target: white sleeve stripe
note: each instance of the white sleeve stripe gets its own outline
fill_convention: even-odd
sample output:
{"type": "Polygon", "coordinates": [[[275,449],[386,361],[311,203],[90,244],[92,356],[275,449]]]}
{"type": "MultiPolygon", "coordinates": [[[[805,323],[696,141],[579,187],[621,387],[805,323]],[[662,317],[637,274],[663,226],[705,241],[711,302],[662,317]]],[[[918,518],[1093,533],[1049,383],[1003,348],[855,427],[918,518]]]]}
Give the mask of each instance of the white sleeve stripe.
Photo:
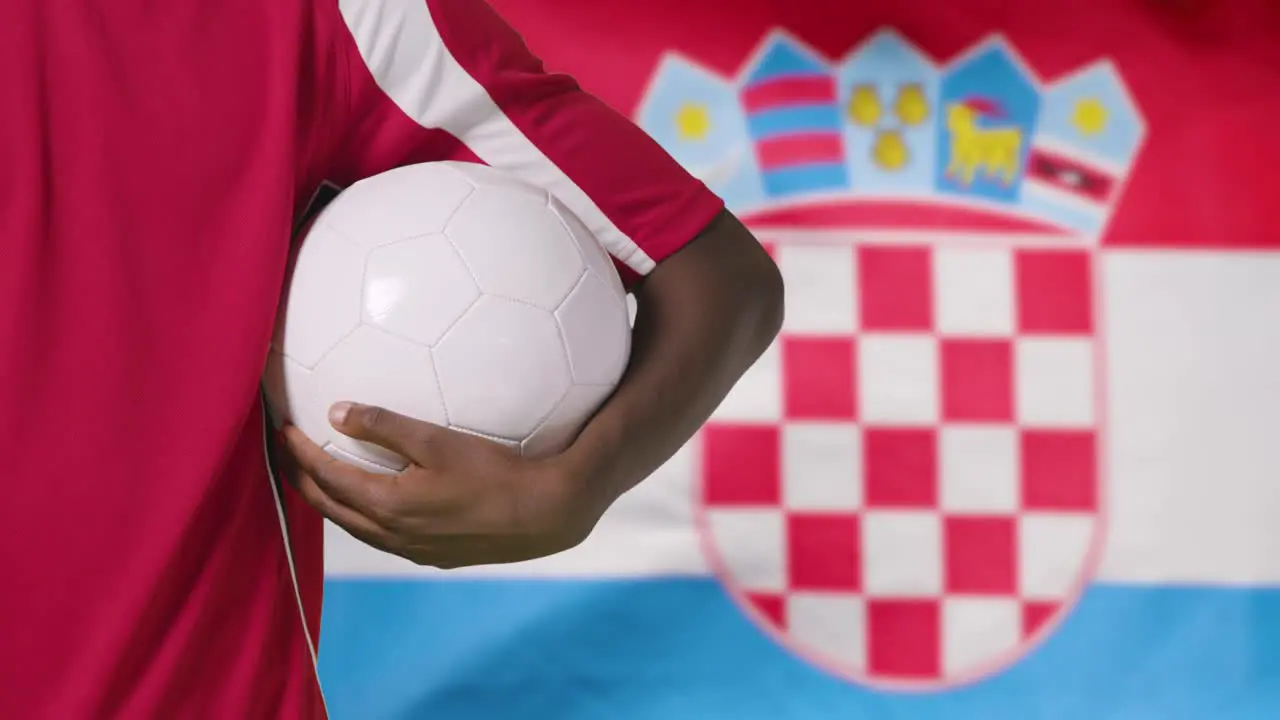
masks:
{"type": "Polygon", "coordinates": [[[486,163],[548,190],[581,219],[613,256],[644,276],[656,266],[652,258],[606,216],[596,203],[511,122],[481,84],[459,64],[443,43],[425,0],[339,0],[340,11],[366,65],[378,86],[407,115],[424,128],[448,131],[486,163]]]}

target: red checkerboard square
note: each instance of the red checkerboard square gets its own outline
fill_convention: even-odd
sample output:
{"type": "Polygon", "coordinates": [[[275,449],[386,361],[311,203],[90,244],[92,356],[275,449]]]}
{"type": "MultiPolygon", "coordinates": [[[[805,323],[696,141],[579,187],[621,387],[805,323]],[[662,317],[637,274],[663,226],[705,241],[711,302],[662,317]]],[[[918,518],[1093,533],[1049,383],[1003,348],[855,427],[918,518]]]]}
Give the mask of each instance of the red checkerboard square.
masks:
{"type": "Polygon", "coordinates": [[[1012,517],[949,517],[945,519],[944,532],[946,588],[951,593],[994,595],[1013,595],[1016,591],[1016,523],[1012,517]]]}
{"type": "Polygon", "coordinates": [[[1058,604],[1050,602],[1024,602],[1022,609],[1022,632],[1024,639],[1032,636],[1047,622],[1054,616],[1058,609],[1058,604]]]}
{"type": "Polygon", "coordinates": [[[782,595],[763,593],[748,593],[746,598],[750,604],[776,627],[783,629],[787,628],[785,600],[782,595]]]}
{"type": "Polygon", "coordinates": [[[1054,333],[1089,334],[1093,329],[1091,258],[1088,252],[1073,250],[1039,250],[1019,250],[1016,256],[1018,329],[1025,333],[1054,333]]]}
{"type": "Polygon", "coordinates": [[[1090,512],[1096,510],[1098,499],[1098,483],[1096,441],[1094,433],[1089,431],[1046,430],[1024,430],[1021,439],[1023,507],[1027,509],[1079,511],[1090,512]]]}
{"type": "Polygon", "coordinates": [[[890,247],[860,246],[858,256],[859,301],[862,328],[866,330],[931,330],[933,325],[933,295],[932,291],[931,250],[923,247],[890,247]]]}
{"type": "Polygon", "coordinates": [[[951,421],[986,421],[1009,422],[1013,417],[1013,379],[1012,346],[1010,340],[944,339],[941,344],[943,419],[951,421]]]}
{"type": "Polygon", "coordinates": [[[864,434],[864,459],[865,497],[867,506],[873,508],[932,508],[936,506],[938,497],[937,431],[930,429],[909,429],[867,428],[864,434]]]}
{"type": "Polygon", "coordinates": [[[784,337],[781,342],[783,367],[785,415],[791,419],[853,419],[855,411],[855,356],[852,338],[814,338],[784,337]]]}
{"type": "Polygon", "coordinates": [[[721,425],[709,424],[703,430],[703,482],[704,501],[711,506],[751,506],[756,505],[777,506],[781,500],[780,432],[777,426],[721,425]]]}
{"type": "Polygon", "coordinates": [[[861,589],[861,560],[859,520],[853,515],[792,514],[788,519],[788,568],[790,576],[789,587],[795,590],[830,590],[856,592],[861,589]]]}
{"type": "Polygon", "coordinates": [[[941,671],[940,610],[937,600],[868,600],[867,607],[868,670],[872,675],[902,678],[935,678],[941,671]]]}

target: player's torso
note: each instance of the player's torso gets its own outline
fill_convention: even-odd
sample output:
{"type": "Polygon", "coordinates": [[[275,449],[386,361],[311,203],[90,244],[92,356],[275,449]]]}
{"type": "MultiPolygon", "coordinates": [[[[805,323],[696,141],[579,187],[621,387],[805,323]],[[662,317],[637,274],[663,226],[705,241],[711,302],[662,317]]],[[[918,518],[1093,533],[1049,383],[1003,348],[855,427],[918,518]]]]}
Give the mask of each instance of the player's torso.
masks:
{"type": "Polygon", "coordinates": [[[0,515],[0,702],[14,718],[301,716],[315,692],[262,458],[255,392],[284,271],[292,215],[314,182],[306,168],[311,134],[299,110],[324,63],[315,63],[311,4],[301,0],[196,2],[17,0],[0,4],[0,435],[7,440],[0,515]]]}

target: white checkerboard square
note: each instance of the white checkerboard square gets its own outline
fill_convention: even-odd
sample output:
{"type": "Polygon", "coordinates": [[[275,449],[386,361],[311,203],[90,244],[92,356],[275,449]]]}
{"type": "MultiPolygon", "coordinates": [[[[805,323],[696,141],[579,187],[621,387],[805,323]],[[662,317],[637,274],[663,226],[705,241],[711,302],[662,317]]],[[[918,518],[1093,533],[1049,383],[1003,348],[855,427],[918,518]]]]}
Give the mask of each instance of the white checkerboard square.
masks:
{"type": "Polygon", "coordinates": [[[1062,600],[1080,583],[1094,534],[1096,521],[1089,515],[1041,513],[1026,513],[1019,518],[1018,533],[1018,570],[1019,590],[1024,598],[1035,600],[1062,600]]]}
{"type": "Polygon", "coordinates": [[[893,425],[909,424],[913,425],[932,424],[939,418],[939,353],[937,339],[926,335],[912,335],[904,336],[868,334],[860,336],[857,342],[858,356],[857,370],[861,420],[870,423],[893,425]]]}
{"type": "Polygon", "coordinates": [[[787,545],[784,513],[775,509],[714,509],[707,512],[708,529],[729,575],[745,590],[749,591],[778,593],[784,591],[787,583],[786,551],[787,545]]]}
{"type": "Polygon", "coordinates": [[[1034,427],[1092,427],[1095,419],[1094,347],[1090,340],[1073,338],[1018,338],[1015,342],[1015,395],[1017,420],[1023,425],[1034,427]]]}
{"type": "Polygon", "coordinates": [[[951,676],[979,671],[1018,647],[1021,641],[1022,614],[1020,602],[1014,598],[981,598],[947,597],[942,603],[942,658],[944,675],[951,676]]]}
{"type": "Polygon", "coordinates": [[[868,597],[935,597],[942,591],[943,583],[942,533],[940,517],[935,512],[915,511],[868,511],[862,517],[863,590],[868,597]]]}
{"type": "Polygon", "coordinates": [[[866,602],[856,596],[794,592],[786,599],[786,613],[789,635],[805,649],[809,649],[847,668],[860,669],[867,667],[866,602]]]}
{"type": "Polygon", "coordinates": [[[1014,427],[960,426],[943,426],[940,432],[939,453],[940,502],[943,509],[953,513],[1013,513],[1021,506],[1019,438],[1014,427]]]}
{"type": "Polygon", "coordinates": [[[824,511],[857,510],[863,506],[863,492],[861,434],[858,426],[852,423],[789,423],[782,428],[783,493],[785,507],[794,510],[815,510],[824,511]]]}
{"type": "Polygon", "coordinates": [[[854,285],[856,257],[852,246],[783,245],[776,251],[776,259],[786,287],[786,310],[783,332],[805,334],[836,334],[847,335],[856,329],[857,301],[854,285]]]}
{"type": "Polygon", "coordinates": [[[749,421],[778,422],[782,416],[782,371],[780,343],[774,342],[744,374],[713,413],[712,419],[724,421],[749,421]]]}
{"type": "Polygon", "coordinates": [[[945,335],[990,336],[1007,336],[1013,333],[1015,311],[1014,290],[1014,274],[1011,252],[1006,249],[938,249],[934,254],[935,317],[938,331],[945,335]]]}

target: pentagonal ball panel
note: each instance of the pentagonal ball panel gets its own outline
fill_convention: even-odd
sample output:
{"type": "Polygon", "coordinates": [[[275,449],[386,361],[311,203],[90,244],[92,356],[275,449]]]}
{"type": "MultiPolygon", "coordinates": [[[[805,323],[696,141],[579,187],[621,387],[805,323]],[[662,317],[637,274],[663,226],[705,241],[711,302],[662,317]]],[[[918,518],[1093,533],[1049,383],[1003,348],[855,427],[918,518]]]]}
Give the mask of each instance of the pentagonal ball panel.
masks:
{"type": "Polygon", "coordinates": [[[362,313],[364,322],[423,345],[434,345],[449,327],[478,299],[480,293],[470,273],[452,245],[440,233],[401,241],[375,249],[369,253],[366,263],[363,292],[362,313]]]}
{"type": "Polygon", "coordinates": [[[361,290],[364,265],[364,251],[321,225],[315,225],[301,243],[282,304],[282,310],[277,322],[275,347],[306,368],[314,368],[322,356],[359,324],[361,290]]]}
{"type": "Polygon", "coordinates": [[[569,370],[558,327],[550,313],[529,305],[485,295],[481,298],[445,336],[435,348],[436,368],[451,425],[506,439],[523,440],[556,405],[570,384],[569,370]]]}
{"type": "Polygon", "coordinates": [[[450,217],[474,190],[473,185],[448,163],[426,163],[397,168],[360,181],[341,192],[320,214],[317,224],[326,224],[355,243],[367,249],[408,238],[442,231],[450,217]]]}
{"type": "Polygon", "coordinates": [[[520,300],[548,310],[554,309],[568,293],[584,270],[584,263],[575,243],[558,217],[548,206],[547,196],[514,191],[503,187],[482,187],[469,197],[446,228],[446,235],[459,251],[484,292],[520,300]]]}
{"type": "Polygon", "coordinates": [[[629,359],[631,332],[625,298],[620,288],[610,288],[592,273],[586,273],[555,314],[562,330],[574,382],[580,384],[615,385],[619,380],[629,359]]]}
{"type": "Polygon", "coordinates": [[[553,455],[562,451],[574,441],[587,421],[612,392],[612,388],[607,386],[573,385],[551,413],[533,433],[521,443],[521,453],[527,457],[538,458],[553,455]]]}
{"type": "MultiPolygon", "coordinates": [[[[348,401],[378,406],[406,416],[440,425],[448,424],[440,395],[433,361],[428,348],[363,325],[327,355],[313,373],[318,402],[326,414],[333,402],[348,401]]],[[[323,428],[317,427],[312,439],[323,446],[325,441],[346,452],[388,469],[399,470],[405,468],[406,460],[392,451],[345,436],[333,429],[324,417],[323,428]]]]}

